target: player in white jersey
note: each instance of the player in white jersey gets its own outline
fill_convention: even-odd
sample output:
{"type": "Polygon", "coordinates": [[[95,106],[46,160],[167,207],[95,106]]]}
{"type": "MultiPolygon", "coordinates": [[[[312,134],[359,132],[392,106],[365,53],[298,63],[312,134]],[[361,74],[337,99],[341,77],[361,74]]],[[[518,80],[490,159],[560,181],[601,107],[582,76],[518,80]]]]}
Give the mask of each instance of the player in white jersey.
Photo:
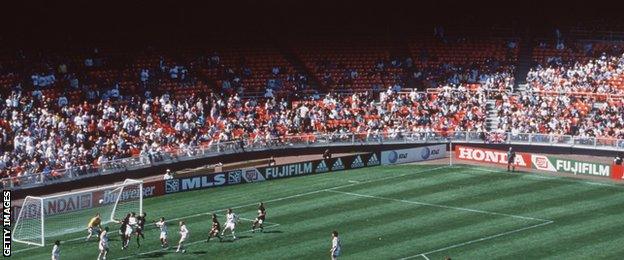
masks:
{"type": "Polygon", "coordinates": [[[123,235],[125,238],[123,244],[122,250],[125,250],[128,246],[129,243],[131,239],[131,237],[134,232],[134,227],[130,222],[126,224],[125,223],[126,227],[123,235]]]}
{"type": "Polygon", "coordinates": [[[99,250],[99,254],[97,259],[100,260],[105,260],[109,249],[108,244],[108,227],[106,227],[105,226],[104,231],[102,231],[100,235],[99,246],[98,244],[99,250]]]}
{"type": "Polygon", "coordinates": [[[167,235],[167,225],[163,216],[162,218],[161,216],[160,221],[159,221],[155,223],[156,227],[158,227],[160,230],[160,236],[159,238],[161,242],[161,247],[165,248],[166,247],[168,246],[167,235]]]}
{"type": "Polygon", "coordinates": [[[341,252],[341,244],[339,236],[338,238],[338,233],[337,231],[333,231],[332,234],[332,246],[330,250],[331,258],[333,260],[337,259],[340,256],[341,252]]]}
{"type": "Polygon", "coordinates": [[[60,260],[60,241],[58,240],[56,240],[53,247],[51,257],[52,260],[60,260]]]}
{"type": "Polygon", "coordinates": [[[235,232],[235,228],[236,224],[239,220],[239,216],[234,213],[233,212],[231,208],[227,210],[225,226],[222,232],[221,231],[221,236],[223,236],[226,230],[230,230],[232,236],[235,241],[236,239],[235,232]]]}
{"type": "Polygon", "coordinates": [[[131,212],[128,222],[128,223],[133,229],[137,227],[138,223],[137,217],[135,212],[131,212]]]}
{"type": "Polygon", "coordinates": [[[187,240],[189,233],[184,221],[180,221],[180,229],[179,234],[180,232],[180,238],[176,252],[180,252],[185,253],[186,251],[186,249],[184,249],[183,243],[187,240]]]}

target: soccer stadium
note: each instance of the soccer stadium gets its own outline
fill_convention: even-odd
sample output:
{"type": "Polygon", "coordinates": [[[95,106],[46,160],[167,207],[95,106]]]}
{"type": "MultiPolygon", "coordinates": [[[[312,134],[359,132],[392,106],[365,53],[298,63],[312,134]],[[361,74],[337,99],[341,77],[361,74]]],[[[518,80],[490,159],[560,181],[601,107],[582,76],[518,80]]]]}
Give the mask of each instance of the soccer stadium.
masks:
{"type": "Polygon", "coordinates": [[[152,2],[16,3],[0,17],[0,183],[3,189],[3,256],[24,259],[603,259],[621,259],[624,254],[624,38],[624,19],[614,5],[582,2],[515,2],[325,1],[236,0],[213,2],[152,2]]]}

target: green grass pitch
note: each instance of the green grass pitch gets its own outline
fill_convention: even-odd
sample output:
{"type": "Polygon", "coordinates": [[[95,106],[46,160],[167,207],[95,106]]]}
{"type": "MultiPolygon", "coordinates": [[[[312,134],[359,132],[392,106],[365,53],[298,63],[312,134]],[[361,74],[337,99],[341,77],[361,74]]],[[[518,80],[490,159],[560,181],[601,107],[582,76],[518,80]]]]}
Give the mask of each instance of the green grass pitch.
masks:
{"type": "MultiPolygon", "coordinates": [[[[624,186],[580,180],[524,173],[510,174],[500,170],[467,166],[401,165],[376,167],[189,192],[147,199],[143,203],[150,221],[161,216],[171,219],[185,219],[190,230],[188,250],[185,254],[174,253],[175,249],[161,250],[158,238],[158,231],[151,225],[141,248],[137,248],[134,240],[128,250],[121,251],[116,225],[111,225],[111,248],[108,259],[138,259],[143,258],[176,259],[329,259],[330,234],[333,229],[339,231],[342,241],[344,259],[443,259],[446,255],[458,259],[620,259],[624,252],[624,186]],[[239,240],[232,242],[205,241],[210,224],[209,213],[216,212],[224,222],[224,210],[231,206],[244,220],[236,227],[239,240]],[[253,233],[249,231],[258,201],[265,201],[267,209],[267,221],[264,233],[253,233]]],[[[87,235],[85,231],[62,236],[62,259],[97,259],[97,241],[84,242],[82,238],[87,235]]],[[[13,256],[22,259],[49,259],[51,247],[37,248],[14,243],[13,256]]],[[[177,224],[169,223],[170,244],[178,243],[177,224]]],[[[85,226],[90,216],[75,217],[76,225],[85,226]]]]}

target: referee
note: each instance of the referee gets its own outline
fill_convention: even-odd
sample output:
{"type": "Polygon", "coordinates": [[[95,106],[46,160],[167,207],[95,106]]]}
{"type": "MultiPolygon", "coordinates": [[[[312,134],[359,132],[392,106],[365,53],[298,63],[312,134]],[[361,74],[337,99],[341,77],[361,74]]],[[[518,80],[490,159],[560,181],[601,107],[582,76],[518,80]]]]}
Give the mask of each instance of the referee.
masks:
{"type": "Polygon", "coordinates": [[[507,165],[507,171],[510,171],[510,168],[512,172],[515,172],[515,160],[516,154],[512,147],[509,147],[509,149],[507,153],[508,162],[507,165]]]}

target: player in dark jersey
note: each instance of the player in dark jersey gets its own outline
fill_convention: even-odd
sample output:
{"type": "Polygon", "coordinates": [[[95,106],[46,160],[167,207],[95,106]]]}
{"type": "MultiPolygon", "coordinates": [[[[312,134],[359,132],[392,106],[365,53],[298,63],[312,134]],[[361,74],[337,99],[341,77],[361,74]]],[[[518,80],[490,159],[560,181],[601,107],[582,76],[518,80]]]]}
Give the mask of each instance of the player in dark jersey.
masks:
{"type": "Polygon", "coordinates": [[[512,172],[515,172],[515,160],[516,154],[512,147],[509,147],[509,149],[507,153],[508,162],[507,165],[507,171],[510,171],[510,167],[512,172]]]}
{"type": "Polygon", "coordinates": [[[140,247],[140,238],[145,239],[144,234],[143,232],[146,220],[146,214],[144,211],[143,213],[139,215],[136,219],[137,219],[137,226],[136,230],[137,240],[137,247],[140,247]]]}
{"type": "Polygon", "coordinates": [[[263,224],[265,220],[266,214],[266,210],[263,203],[261,201],[258,207],[258,215],[256,219],[254,221],[252,227],[252,233],[255,233],[256,228],[260,228],[261,232],[263,232],[263,224]]]}
{"type": "Polygon", "coordinates": [[[220,231],[221,231],[221,227],[216,214],[212,214],[212,224],[210,232],[209,230],[209,234],[208,238],[206,242],[208,243],[212,237],[218,237],[221,242],[222,240],[222,236],[219,235],[220,231]]]}
{"type": "Polygon", "coordinates": [[[118,222],[120,225],[119,233],[120,235],[122,246],[122,250],[125,250],[127,242],[126,244],[126,240],[127,236],[126,234],[126,230],[128,227],[131,214],[128,213],[125,218],[118,222]]]}

